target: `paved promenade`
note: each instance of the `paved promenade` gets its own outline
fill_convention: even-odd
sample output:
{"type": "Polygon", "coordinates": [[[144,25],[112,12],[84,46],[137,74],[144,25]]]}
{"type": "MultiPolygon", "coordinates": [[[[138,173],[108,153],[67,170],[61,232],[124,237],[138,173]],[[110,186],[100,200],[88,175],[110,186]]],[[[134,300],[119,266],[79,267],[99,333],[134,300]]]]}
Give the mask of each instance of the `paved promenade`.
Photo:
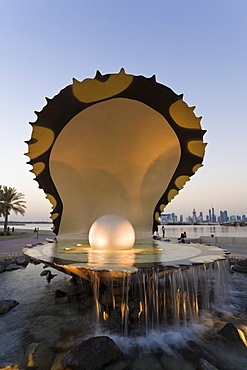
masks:
{"type": "Polygon", "coordinates": [[[0,237],[0,254],[10,253],[21,253],[23,248],[27,246],[27,244],[31,245],[35,245],[39,243],[43,243],[47,242],[46,238],[50,239],[54,239],[55,235],[48,232],[47,234],[45,233],[40,233],[38,238],[35,238],[34,234],[33,233],[29,233],[16,236],[2,237],[0,237]]]}

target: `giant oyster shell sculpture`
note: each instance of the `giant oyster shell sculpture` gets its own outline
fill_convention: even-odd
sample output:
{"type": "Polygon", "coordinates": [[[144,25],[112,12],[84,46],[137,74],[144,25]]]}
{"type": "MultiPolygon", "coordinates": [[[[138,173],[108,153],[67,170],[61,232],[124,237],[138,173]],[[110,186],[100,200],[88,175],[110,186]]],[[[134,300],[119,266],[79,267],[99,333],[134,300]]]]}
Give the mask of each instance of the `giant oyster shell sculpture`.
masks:
{"type": "Polygon", "coordinates": [[[196,117],[193,111],[195,107],[190,107],[182,100],[183,96],[175,94],[171,89],[156,82],[155,76],[148,78],[126,74],[123,68],[119,74],[101,75],[98,71],[94,79],[86,79],[81,82],[75,80],[52,99],[47,98],[47,104],[41,112],[35,112],[38,120],[31,124],[33,128],[31,139],[27,141],[29,149],[28,155],[39,187],[43,189],[52,205],[51,217],[55,234],[60,238],[87,238],[90,228],[99,217],[106,215],[117,215],[129,221],[134,228],[136,237],[141,239],[144,232],[152,233],[158,227],[160,214],[167,205],[202,164],[206,144],[202,142],[205,131],[200,126],[201,117],[196,117]]]}

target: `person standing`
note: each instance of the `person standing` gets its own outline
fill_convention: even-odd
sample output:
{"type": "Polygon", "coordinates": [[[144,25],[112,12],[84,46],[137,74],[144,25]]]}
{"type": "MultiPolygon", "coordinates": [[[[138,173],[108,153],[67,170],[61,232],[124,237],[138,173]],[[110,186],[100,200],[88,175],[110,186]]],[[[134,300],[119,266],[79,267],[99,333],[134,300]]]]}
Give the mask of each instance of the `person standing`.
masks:
{"type": "Polygon", "coordinates": [[[164,239],[165,235],[165,228],[166,227],[162,226],[162,236],[164,239]]]}

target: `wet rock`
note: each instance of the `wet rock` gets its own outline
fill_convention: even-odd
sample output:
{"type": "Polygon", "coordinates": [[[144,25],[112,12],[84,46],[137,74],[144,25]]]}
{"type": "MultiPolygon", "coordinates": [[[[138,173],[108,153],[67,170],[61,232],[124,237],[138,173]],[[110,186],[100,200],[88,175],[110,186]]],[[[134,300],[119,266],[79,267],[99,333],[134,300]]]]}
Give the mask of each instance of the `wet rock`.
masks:
{"type": "Polygon", "coordinates": [[[14,270],[22,268],[21,267],[21,266],[14,263],[11,263],[5,267],[5,271],[10,271],[14,270]]]}
{"type": "Polygon", "coordinates": [[[199,370],[218,370],[217,368],[207,361],[205,359],[201,358],[199,361],[196,369],[199,370]]]}
{"type": "Polygon", "coordinates": [[[45,276],[49,273],[47,272],[52,272],[49,270],[45,270],[41,272],[40,275],[41,276],[45,276]]]}
{"type": "Polygon", "coordinates": [[[245,345],[240,337],[238,330],[233,324],[229,323],[228,323],[217,333],[235,344],[237,344],[246,349],[246,347],[245,345]]]}
{"type": "Polygon", "coordinates": [[[247,259],[238,261],[237,262],[233,267],[232,265],[232,270],[236,272],[238,272],[247,273],[247,259]]]}
{"type": "Polygon", "coordinates": [[[15,263],[18,265],[27,266],[29,262],[29,258],[28,258],[24,256],[22,257],[20,257],[15,259],[15,263]]]}
{"type": "Polygon", "coordinates": [[[0,265],[5,267],[9,264],[12,263],[12,260],[4,259],[0,261],[0,265]]]}
{"type": "Polygon", "coordinates": [[[5,266],[1,265],[0,266],[0,273],[5,271],[5,266]]]}
{"type": "Polygon", "coordinates": [[[3,314],[7,312],[13,308],[20,303],[15,300],[3,300],[1,301],[0,302],[0,314],[3,314]]]}
{"type": "Polygon", "coordinates": [[[122,353],[118,346],[117,346],[113,340],[106,336],[99,336],[90,338],[79,345],[71,349],[62,359],[61,364],[63,369],[70,368],[77,370],[81,370],[85,369],[90,370],[96,370],[104,366],[108,365],[112,362],[117,360],[121,357],[122,353]]]}
{"type": "Polygon", "coordinates": [[[247,269],[247,259],[243,260],[241,260],[237,262],[237,265],[244,267],[246,267],[247,269]]]}
{"type": "Polygon", "coordinates": [[[57,276],[57,274],[52,274],[50,270],[47,270],[46,279],[49,284],[53,278],[57,276]]]}
{"type": "Polygon", "coordinates": [[[139,320],[139,316],[140,310],[139,306],[136,305],[136,306],[132,308],[132,311],[131,309],[129,316],[131,324],[132,323],[137,322],[139,320]]]}
{"type": "Polygon", "coordinates": [[[35,265],[41,264],[41,262],[35,259],[31,258],[30,257],[30,261],[29,262],[35,265]]]}

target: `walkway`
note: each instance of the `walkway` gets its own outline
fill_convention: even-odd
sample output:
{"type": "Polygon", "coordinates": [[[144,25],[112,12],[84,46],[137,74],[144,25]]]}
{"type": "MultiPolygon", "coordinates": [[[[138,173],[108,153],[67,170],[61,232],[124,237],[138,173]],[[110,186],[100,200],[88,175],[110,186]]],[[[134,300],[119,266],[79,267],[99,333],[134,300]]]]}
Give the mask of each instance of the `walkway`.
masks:
{"type": "Polygon", "coordinates": [[[24,234],[15,236],[4,237],[0,237],[0,255],[11,254],[22,254],[22,249],[27,246],[27,244],[31,245],[35,245],[41,243],[45,243],[47,242],[46,238],[51,239],[55,238],[54,237],[51,233],[40,233],[39,238],[35,238],[33,233],[26,233],[28,234],[24,234]]]}

